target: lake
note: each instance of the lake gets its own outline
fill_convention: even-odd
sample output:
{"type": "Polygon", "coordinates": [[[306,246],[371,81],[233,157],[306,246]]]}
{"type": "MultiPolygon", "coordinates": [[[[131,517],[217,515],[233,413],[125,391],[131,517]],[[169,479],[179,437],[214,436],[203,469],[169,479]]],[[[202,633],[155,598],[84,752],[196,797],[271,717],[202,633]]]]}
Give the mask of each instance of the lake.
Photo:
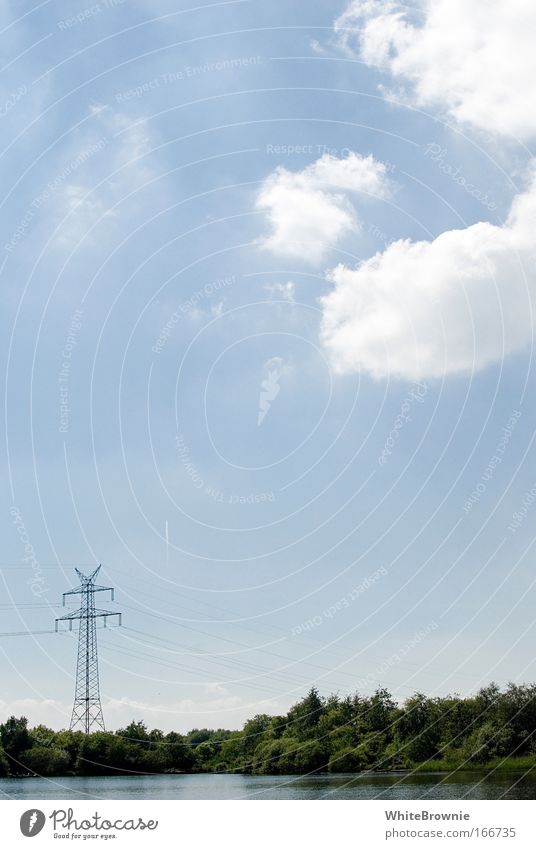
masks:
{"type": "Polygon", "coordinates": [[[329,799],[382,799],[401,800],[432,799],[456,800],[467,799],[536,799],[536,775],[519,772],[498,772],[488,775],[477,772],[458,773],[454,776],[447,773],[391,773],[368,774],[323,774],[304,776],[252,776],[219,774],[92,777],[73,777],[0,779],[0,798],[25,799],[148,799],[172,800],[185,799],[207,800],[236,799],[312,800],[329,799]]]}

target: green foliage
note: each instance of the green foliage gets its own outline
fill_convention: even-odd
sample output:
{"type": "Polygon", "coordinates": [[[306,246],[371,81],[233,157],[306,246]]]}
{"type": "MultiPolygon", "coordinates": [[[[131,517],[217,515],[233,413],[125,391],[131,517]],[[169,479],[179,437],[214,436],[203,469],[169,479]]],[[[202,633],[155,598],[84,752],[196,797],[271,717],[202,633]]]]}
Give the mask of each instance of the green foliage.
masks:
{"type": "Polygon", "coordinates": [[[296,750],[294,760],[292,772],[303,773],[307,773],[326,770],[329,758],[329,749],[325,741],[309,741],[300,745],[296,750]]]}
{"type": "Polygon", "coordinates": [[[23,767],[20,761],[20,757],[23,751],[30,747],[31,743],[31,739],[27,727],[27,721],[26,717],[17,718],[11,715],[0,727],[0,738],[3,750],[9,762],[11,774],[16,775],[23,771],[23,767]]]}
{"type": "Polygon", "coordinates": [[[313,687],[309,692],[305,698],[292,707],[288,714],[287,722],[293,726],[293,733],[300,739],[307,739],[316,735],[317,727],[324,712],[324,703],[320,697],[317,689],[313,687]]]}
{"type": "Polygon", "coordinates": [[[165,738],[165,747],[169,760],[169,769],[174,772],[187,772],[192,771],[195,763],[195,756],[193,747],[187,744],[183,735],[173,732],[169,732],[165,738]]]}
{"type": "Polygon", "coordinates": [[[282,737],[277,739],[270,739],[265,741],[261,741],[256,748],[253,765],[253,772],[257,774],[287,774],[295,772],[294,765],[294,760],[297,746],[300,745],[298,741],[292,738],[286,738],[282,737]]]}
{"type": "Polygon", "coordinates": [[[362,769],[360,758],[356,753],[355,748],[347,747],[332,753],[328,763],[328,770],[335,773],[354,772],[358,772],[362,769]]]}
{"type": "Polygon", "coordinates": [[[34,773],[41,775],[95,775],[178,772],[229,772],[263,774],[307,774],[321,771],[340,772],[412,768],[417,769],[508,768],[521,762],[523,769],[536,768],[536,685],[511,684],[503,691],[493,683],[465,700],[456,695],[430,699],[418,692],[399,706],[385,689],[378,689],[372,696],[322,697],[315,687],[283,716],[257,715],[247,721],[241,731],[194,729],[187,734],[149,730],[143,721],[135,721],[115,733],[101,731],[86,735],[81,732],[55,731],[41,725],[29,730],[26,717],[10,717],[0,727],[0,776],[34,773]]]}
{"type": "Polygon", "coordinates": [[[67,772],[69,764],[69,754],[63,749],[38,745],[21,754],[21,760],[27,770],[41,776],[61,775],[67,772]]]}

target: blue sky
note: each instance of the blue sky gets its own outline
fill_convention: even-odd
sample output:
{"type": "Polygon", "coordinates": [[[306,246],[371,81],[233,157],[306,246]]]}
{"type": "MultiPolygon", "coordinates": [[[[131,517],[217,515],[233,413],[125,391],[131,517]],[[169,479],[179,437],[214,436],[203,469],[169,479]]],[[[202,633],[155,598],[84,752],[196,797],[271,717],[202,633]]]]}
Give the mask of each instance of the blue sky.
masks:
{"type": "MultiPolygon", "coordinates": [[[[1,632],[52,629],[62,593],[77,583],[73,565],[89,570],[102,561],[106,583],[114,585],[124,628],[99,632],[102,702],[108,728],[138,718],[163,729],[209,726],[237,727],[253,713],[283,711],[314,683],[323,694],[388,687],[401,700],[417,689],[430,694],[469,693],[489,681],[534,680],[533,623],[534,376],[532,368],[533,188],[531,89],[533,53],[508,17],[480,20],[483,1],[446,12],[445,0],[403,6],[389,1],[291,4],[258,0],[203,4],[101,0],[93,5],[53,2],[4,4],[0,22],[2,75],[1,336],[5,406],[1,511],[3,530],[1,632]],[[486,72],[479,74],[466,58],[475,52],[486,72]]],[[[67,635],[2,636],[2,714],[22,713],[57,728],[69,725],[76,643],[67,635]]]]}

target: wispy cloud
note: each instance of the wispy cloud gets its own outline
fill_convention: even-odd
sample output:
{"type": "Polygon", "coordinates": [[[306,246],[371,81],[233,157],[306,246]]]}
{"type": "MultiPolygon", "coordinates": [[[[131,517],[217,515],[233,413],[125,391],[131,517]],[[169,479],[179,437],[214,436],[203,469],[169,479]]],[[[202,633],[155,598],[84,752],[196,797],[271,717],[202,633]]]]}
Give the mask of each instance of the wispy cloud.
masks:
{"type": "Polygon", "coordinates": [[[56,244],[61,247],[76,245],[81,239],[86,244],[94,243],[95,237],[90,233],[97,223],[105,219],[120,219],[114,207],[129,195],[130,217],[136,204],[135,193],[157,173],[150,155],[153,142],[143,122],[132,123],[126,115],[107,106],[95,104],[89,108],[94,119],[76,139],[66,157],[67,161],[76,161],[84,151],[95,149],[95,154],[87,158],[64,184],[59,194],[59,211],[65,217],[56,239],[56,244]]]}
{"type": "Polygon", "coordinates": [[[282,300],[292,304],[294,303],[295,290],[295,286],[293,282],[289,281],[285,283],[278,282],[267,284],[264,288],[269,294],[271,298],[282,300]]]}

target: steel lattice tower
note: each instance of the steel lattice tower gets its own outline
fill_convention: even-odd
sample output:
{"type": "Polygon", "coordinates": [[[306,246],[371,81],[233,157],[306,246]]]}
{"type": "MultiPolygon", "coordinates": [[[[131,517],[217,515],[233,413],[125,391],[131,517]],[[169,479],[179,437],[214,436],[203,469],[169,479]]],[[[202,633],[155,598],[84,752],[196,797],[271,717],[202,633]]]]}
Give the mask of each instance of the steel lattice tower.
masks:
{"type": "Polygon", "coordinates": [[[101,564],[87,577],[77,569],[75,570],[81,581],[79,586],[63,594],[63,606],[66,596],[81,594],[81,605],[78,610],[56,619],[56,632],[60,621],[68,621],[70,632],[74,621],[80,620],[79,631],[75,694],[70,726],[70,730],[76,730],[79,726],[87,735],[93,727],[105,730],[100,697],[96,619],[102,617],[105,628],[108,616],[118,616],[121,626],[121,613],[99,609],[95,607],[94,593],[102,591],[110,591],[112,602],[114,598],[114,588],[96,585],[95,580],[101,568],[101,564]]]}

